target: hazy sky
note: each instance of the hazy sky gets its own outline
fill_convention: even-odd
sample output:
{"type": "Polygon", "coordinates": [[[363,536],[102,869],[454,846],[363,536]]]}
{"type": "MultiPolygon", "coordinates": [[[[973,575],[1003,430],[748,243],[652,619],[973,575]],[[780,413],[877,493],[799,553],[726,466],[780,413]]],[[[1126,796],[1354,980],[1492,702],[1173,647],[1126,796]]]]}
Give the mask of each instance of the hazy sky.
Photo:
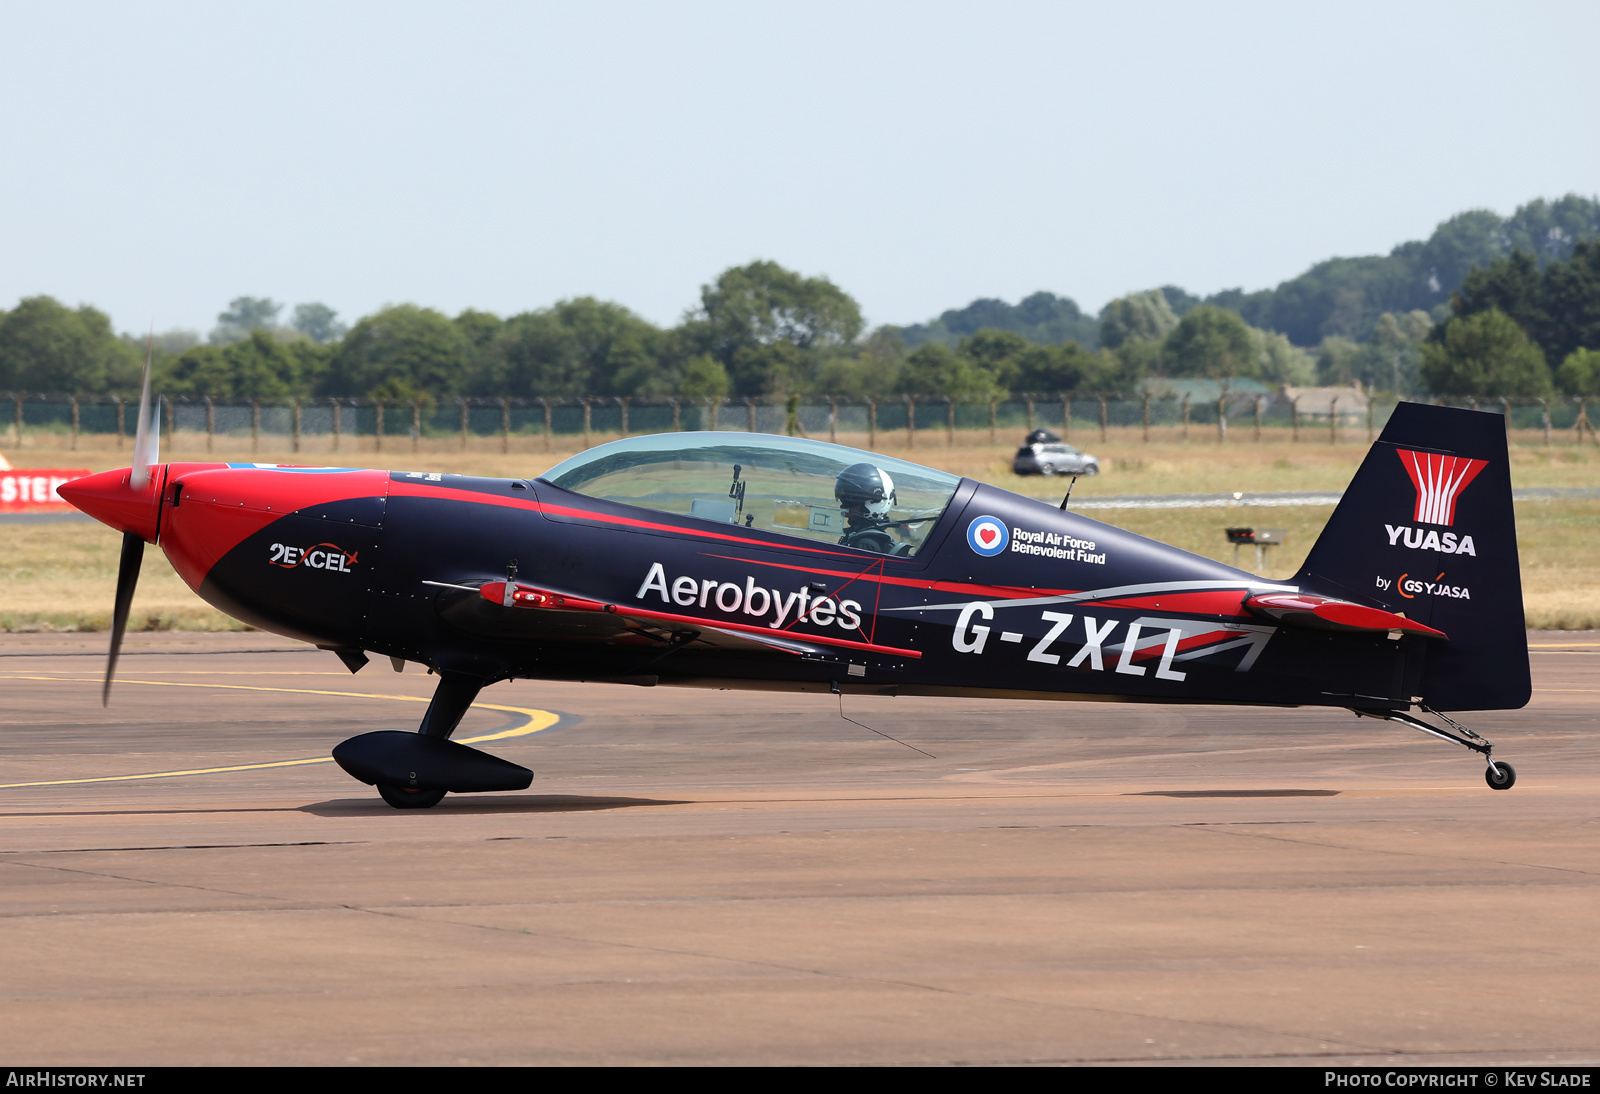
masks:
{"type": "Polygon", "coordinates": [[[619,301],[657,323],[674,323],[721,269],[762,257],[833,280],[861,301],[871,323],[919,321],[983,295],[1015,299],[1048,288],[1094,310],[1121,292],[1174,282],[1196,292],[1269,286],[1332,254],[1381,253],[1467,207],[1508,212],[1531,197],[1600,192],[1599,3],[1489,3],[848,3],[278,4],[45,4],[0,2],[0,308],[38,292],[107,309],[120,329],[208,328],[230,298],[243,294],[331,304],[349,321],[389,301],[514,313],[585,293],[619,301]]]}

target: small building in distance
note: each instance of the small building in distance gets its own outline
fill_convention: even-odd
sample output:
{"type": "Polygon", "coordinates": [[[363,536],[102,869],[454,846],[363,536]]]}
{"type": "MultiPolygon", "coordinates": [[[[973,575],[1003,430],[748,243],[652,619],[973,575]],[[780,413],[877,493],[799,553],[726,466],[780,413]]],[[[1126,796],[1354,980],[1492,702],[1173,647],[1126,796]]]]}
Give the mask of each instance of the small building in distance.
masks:
{"type": "Polygon", "coordinates": [[[1281,397],[1295,406],[1300,415],[1326,418],[1336,412],[1341,419],[1365,420],[1368,412],[1368,397],[1359,385],[1339,387],[1298,387],[1283,385],[1281,397]]]}

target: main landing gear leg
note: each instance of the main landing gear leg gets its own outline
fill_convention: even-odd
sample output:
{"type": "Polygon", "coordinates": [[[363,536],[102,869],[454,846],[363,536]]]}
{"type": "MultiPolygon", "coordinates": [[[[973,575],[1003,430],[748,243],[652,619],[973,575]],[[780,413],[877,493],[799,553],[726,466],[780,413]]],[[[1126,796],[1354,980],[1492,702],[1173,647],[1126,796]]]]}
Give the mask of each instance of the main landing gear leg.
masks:
{"type": "MultiPolygon", "coordinates": [[[[443,671],[432,700],[417,732],[425,736],[448,739],[458,726],[465,713],[482,689],[483,679],[459,673],[443,671]]],[[[395,808],[404,809],[430,808],[440,802],[447,792],[443,790],[421,790],[379,783],[377,788],[383,800],[395,808]]]]}
{"type": "Polygon", "coordinates": [[[1491,789],[1508,790],[1516,783],[1515,769],[1508,762],[1492,760],[1492,744],[1480,735],[1444,714],[1420,704],[1423,710],[1445,723],[1448,729],[1433,725],[1405,711],[1391,710],[1352,709],[1358,716],[1379,718],[1405,724],[1436,737],[1459,744],[1481,754],[1486,762],[1485,780],[1491,789]]]}

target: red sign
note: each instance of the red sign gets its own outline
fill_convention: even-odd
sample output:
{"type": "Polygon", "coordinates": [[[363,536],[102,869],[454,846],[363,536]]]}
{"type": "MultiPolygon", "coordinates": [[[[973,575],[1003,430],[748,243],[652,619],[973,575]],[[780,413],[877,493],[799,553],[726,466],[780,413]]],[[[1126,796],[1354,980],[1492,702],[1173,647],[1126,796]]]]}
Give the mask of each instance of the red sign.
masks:
{"type": "Polygon", "coordinates": [[[49,469],[17,468],[0,471],[0,512],[47,512],[72,511],[72,507],[58,496],[56,487],[92,473],[89,469],[49,469]]]}

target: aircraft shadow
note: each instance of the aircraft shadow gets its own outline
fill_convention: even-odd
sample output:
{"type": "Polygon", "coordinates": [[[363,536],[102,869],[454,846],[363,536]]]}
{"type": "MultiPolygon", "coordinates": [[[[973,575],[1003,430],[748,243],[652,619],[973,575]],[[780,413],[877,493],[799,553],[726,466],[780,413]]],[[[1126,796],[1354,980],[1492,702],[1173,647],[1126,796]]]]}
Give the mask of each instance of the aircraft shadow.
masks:
{"type": "Polygon", "coordinates": [[[1342,792],[1336,790],[1316,789],[1217,789],[1215,790],[1181,790],[1134,792],[1125,796],[1158,796],[1178,798],[1262,798],[1285,797],[1313,797],[1336,796],[1342,792]]]}
{"type": "Polygon", "coordinates": [[[357,814],[411,812],[431,814],[462,814],[553,813],[692,804],[681,800],[567,795],[449,795],[437,806],[425,811],[396,811],[374,795],[370,797],[335,799],[299,807],[299,811],[326,817],[341,817],[357,814]]]}

